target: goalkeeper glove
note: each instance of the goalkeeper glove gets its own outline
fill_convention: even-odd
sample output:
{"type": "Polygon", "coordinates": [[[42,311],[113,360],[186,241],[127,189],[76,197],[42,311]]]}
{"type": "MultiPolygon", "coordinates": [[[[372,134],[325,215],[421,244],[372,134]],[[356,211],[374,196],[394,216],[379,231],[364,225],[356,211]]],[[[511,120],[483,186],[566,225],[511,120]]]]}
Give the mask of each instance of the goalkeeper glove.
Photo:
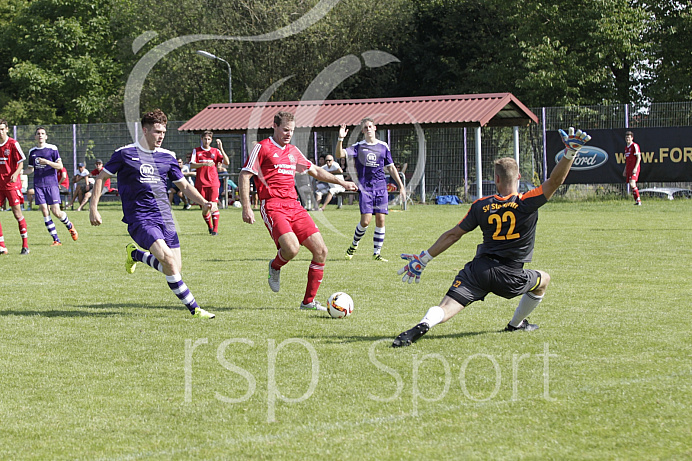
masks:
{"type": "Polygon", "coordinates": [[[589,141],[591,140],[591,136],[581,130],[577,130],[576,133],[574,127],[569,127],[569,131],[567,134],[563,129],[558,130],[563,142],[566,147],[564,157],[570,160],[574,158],[582,147],[589,141]]]}
{"type": "Polygon", "coordinates": [[[398,271],[398,275],[404,274],[402,281],[403,282],[413,283],[414,278],[416,283],[420,282],[421,273],[425,268],[428,262],[430,262],[433,258],[427,251],[423,251],[420,255],[410,254],[401,254],[401,258],[410,261],[407,265],[398,271]]]}

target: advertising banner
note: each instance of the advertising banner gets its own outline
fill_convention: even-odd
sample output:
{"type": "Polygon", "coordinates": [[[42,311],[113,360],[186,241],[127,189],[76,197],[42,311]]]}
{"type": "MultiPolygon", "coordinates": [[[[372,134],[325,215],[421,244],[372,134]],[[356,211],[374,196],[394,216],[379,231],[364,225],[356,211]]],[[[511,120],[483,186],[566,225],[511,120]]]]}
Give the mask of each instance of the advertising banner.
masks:
{"type": "MultiPolygon", "coordinates": [[[[676,127],[674,128],[648,128],[630,129],[634,134],[634,142],[640,146],[641,154],[641,171],[638,182],[692,182],[692,127],[676,127]]],[[[610,130],[586,130],[593,138],[579,153],[564,184],[624,183],[623,175],[625,164],[624,150],[625,146],[624,135],[627,129],[614,129],[610,130]]],[[[548,172],[550,172],[562,156],[564,147],[558,131],[547,132],[546,148],[548,172]]]]}

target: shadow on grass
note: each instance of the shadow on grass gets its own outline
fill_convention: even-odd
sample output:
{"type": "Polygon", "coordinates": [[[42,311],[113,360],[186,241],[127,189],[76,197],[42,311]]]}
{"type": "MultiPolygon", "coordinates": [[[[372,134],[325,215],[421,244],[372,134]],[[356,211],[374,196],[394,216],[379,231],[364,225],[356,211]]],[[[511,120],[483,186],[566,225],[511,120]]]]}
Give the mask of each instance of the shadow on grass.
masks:
{"type": "MultiPolygon", "coordinates": [[[[312,338],[325,340],[326,343],[333,344],[337,344],[363,342],[373,342],[388,339],[393,341],[398,334],[394,334],[390,336],[342,336],[335,338],[327,338],[324,336],[312,336],[312,338]]],[[[419,341],[424,341],[440,339],[460,338],[469,337],[491,333],[498,333],[494,330],[487,330],[489,331],[465,332],[441,335],[429,334],[420,339],[419,341]]]]}
{"type": "Polygon", "coordinates": [[[46,317],[103,317],[120,316],[125,315],[121,312],[116,312],[112,311],[108,312],[96,312],[85,310],[47,310],[43,311],[29,310],[9,310],[7,311],[0,311],[0,316],[7,316],[46,317]]]}

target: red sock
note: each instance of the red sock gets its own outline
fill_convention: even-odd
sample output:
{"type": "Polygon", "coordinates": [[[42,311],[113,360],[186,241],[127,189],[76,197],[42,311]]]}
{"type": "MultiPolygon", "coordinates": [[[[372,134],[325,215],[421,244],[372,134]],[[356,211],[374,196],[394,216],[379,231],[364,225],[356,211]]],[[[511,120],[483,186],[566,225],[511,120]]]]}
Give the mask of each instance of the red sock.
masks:
{"type": "Polygon", "coordinates": [[[280,249],[277,251],[277,255],[272,262],[271,265],[274,270],[280,270],[283,266],[289,262],[289,261],[283,258],[281,254],[281,250],[280,249]]]}
{"type": "Polygon", "coordinates": [[[313,301],[315,297],[323,278],[324,264],[320,264],[313,261],[311,261],[310,266],[308,272],[308,280],[304,299],[302,304],[307,304],[313,301]]]}
{"type": "Polygon", "coordinates": [[[637,187],[635,187],[632,189],[632,193],[636,201],[638,201],[640,200],[640,196],[639,191],[637,187]]]}
{"type": "Polygon", "coordinates": [[[207,214],[203,214],[203,217],[210,231],[211,230],[213,229],[212,222],[211,213],[207,214]]]}
{"type": "Polygon", "coordinates": [[[218,225],[220,213],[217,211],[211,214],[212,221],[213,229],[214,232],[218,232],[218,225]]]}
{"type": "Polygon", "coordinates": [[[22,237],[22,245],[24,248],[28,248],[27,229],[25,218],[21,217],[23,218],[19,222],[18,220],[18,225],[21,237],[22,237]]]}

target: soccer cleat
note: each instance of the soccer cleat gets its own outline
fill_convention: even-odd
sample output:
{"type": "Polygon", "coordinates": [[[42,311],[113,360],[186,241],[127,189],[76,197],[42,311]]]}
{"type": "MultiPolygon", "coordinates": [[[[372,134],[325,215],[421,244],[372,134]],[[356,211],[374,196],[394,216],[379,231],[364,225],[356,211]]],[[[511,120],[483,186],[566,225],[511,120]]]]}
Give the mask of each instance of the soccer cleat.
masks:
{"type": "Polygon", "coordinates": [[[188,210],[191,209],[191,205],[190,204],[186,204],[185,206],[184,204],[184,210],[188,210]]]}
{"type": "Polygon", "coordinates": [[[6,247],[2,246],[1,248],[0,246],[0,255],[7,255],[8,253],[8,251],[6,247]]]}
{"type": "Polygon", "coordinates": [[[524,319],[520,324],[519,326],[515,327],[511,325],[508,323],[507,327],[503,330],[506,331],[510,331],[508,332],[521,330],[528,331],[533,331],[538,329],[539,327],[538,325],[529,323],[528,319],[524,319]]]}
{"type": "Polygon", "coordinates": [[[210,235],[213,235],[213,230],[212,228],[208,228],[208,231],[210,235]]]}
{"type": "Polygon", "coordinates": [[[350,260],[356,252],[357,251],[357,247],[355,247],[352,245],[350,245],[345,254],[345,259],[346,259],[350,260]]]}
{"type": "Polygon", "coordinates": [[[73,226],[70,230],[69,228],[69,232],[73,241],[77,241],[78,237],[78,233],[73,224],[73,226]]]}
{"type": "Polygon", "coordinates": [[[642,205],[641,201],[635,201],[634,205],[636,206],[640,206],[642,205]]]}
{"type": "Polygon", "coordinates": [[[215,318],[215,314],[213,314],[199,307],[196,307],[194,313],[191,315],[195,318],[211,319],[215,318]]]}
{"type": "Polygon", "coordinates": [[[20,254],[23,255],[27,255],[31,252],[30,251],[28,247],[23,247],[21,250],[20,254]]]}
{"type": "Polygon", "coordinates": [[[280,292],[280,270],[274,270],[271,265],[273,261],[272,259],[269,263],[268,278],[268,283],[270,287],[273,292],[280,292]]]}
{"type": "Polygon", "coordinates": [[[321,305],[318,301],[314,300],[312,302],[305,304],[301,302],[300,309],[303,310],[323,311],[327,311],[327,308],[321,305]]]}
{"type": "Polygon", "coordinates": [[[212,236],[217,236],[218,234],[219,233],[215,231],[211,231],[210,234],[212,236]]]}
{"type": "Polygon", "coordinates": [[[374,254],[373,256],[373,260],[375,261],[384,262],[388,262],[388,260],[384,258],[379,254],[374,254]]]}
{"type": "Polygon", "coordinates": [[[131,274],[135,272],[137,262],[132,258],[132,253],[137,249],[134,244],[130,243],[131,244],[126,245],[126,255],[125,268],[127,273],[131,274]]]}
{"type": "Polygon", "coordinates": [[[430,327],[425,323],[420,323],[412,328],[402,333],[396,337],[391,346],[395,348],[409,346],[415,342],[421,337],[429,331],[430,327]]]}
{"type": "Polygon", "coordinates": [[[54,240],[50,246],[53,247],[62,246],[62,244],[59,240],[55,240],[55,242],[54,240]]]}

